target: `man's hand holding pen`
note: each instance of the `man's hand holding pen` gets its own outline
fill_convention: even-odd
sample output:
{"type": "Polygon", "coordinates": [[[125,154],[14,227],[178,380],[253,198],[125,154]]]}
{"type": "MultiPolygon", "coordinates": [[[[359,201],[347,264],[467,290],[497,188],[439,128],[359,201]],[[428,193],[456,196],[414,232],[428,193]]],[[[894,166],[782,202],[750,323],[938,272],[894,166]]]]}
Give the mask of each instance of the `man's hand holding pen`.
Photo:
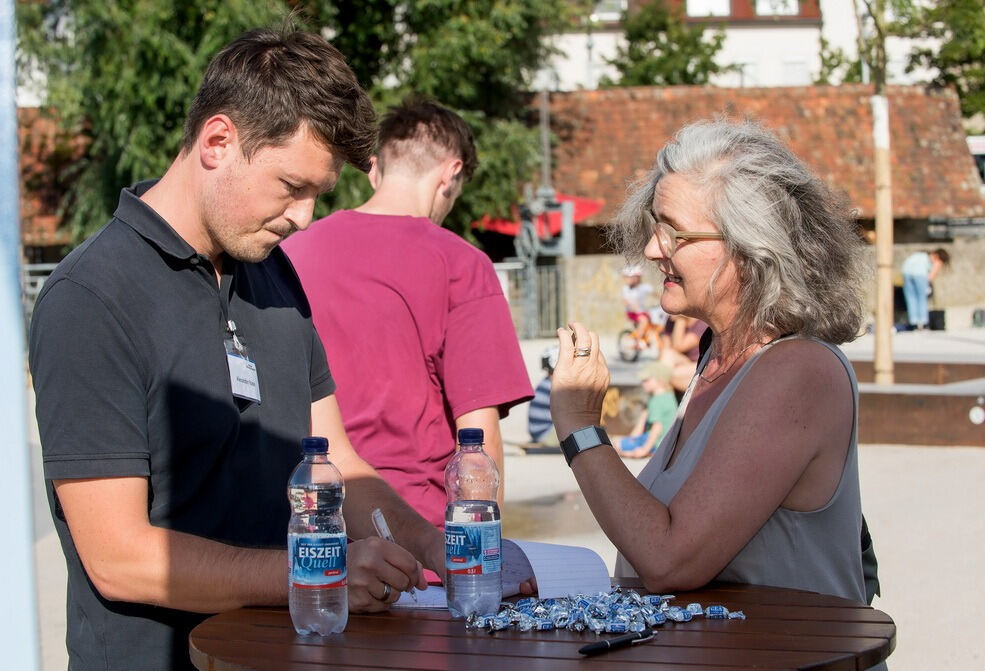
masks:
{"type": "MultiPolygon", "coordinates": [[[[373,525],[379,537],[393,543],[395,542],[381,509],[377,508],[372,511],[371,516],[373,525]]],[[[385,602],[390,595],[391,588],[390,584],[385,583],[382,599],[385,602]]],[[[407,591],[416,603],[416,593],[412,584],[408,589],[399,591],[407,591]]]]}
{"type": "Polygon", "coordinates": [[[399,545],[380,538],[370,537],[350,543],[347,550],[347,563],[349,610],[353,612],[377,612],[385,610],[399,598],[400,592],[415,588],[425,589],[427,585],[421,565],[412,555],[399,545]]]}

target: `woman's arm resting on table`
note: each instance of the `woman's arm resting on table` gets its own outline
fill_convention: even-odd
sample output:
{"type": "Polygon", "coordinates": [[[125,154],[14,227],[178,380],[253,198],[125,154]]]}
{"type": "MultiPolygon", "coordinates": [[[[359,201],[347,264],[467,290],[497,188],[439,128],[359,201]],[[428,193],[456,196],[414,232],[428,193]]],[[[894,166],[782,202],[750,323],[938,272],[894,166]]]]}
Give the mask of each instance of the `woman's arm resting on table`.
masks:
{"type": "Polygon", "coordinates": [[[347,437],[337,402],[333,394],[312,404],[312,434],[328,437],[330,459],[339,469],[347,486],[343,510],[349,536],[355,539],[375,536],[376,532],[371,520],[372,509],[378,508],[382,510],[396,542],[411,552],[416,559],[443,578],[445,557],[444,533],[413,510],[382,478],[377,471],[357,454],[347,437]]]}

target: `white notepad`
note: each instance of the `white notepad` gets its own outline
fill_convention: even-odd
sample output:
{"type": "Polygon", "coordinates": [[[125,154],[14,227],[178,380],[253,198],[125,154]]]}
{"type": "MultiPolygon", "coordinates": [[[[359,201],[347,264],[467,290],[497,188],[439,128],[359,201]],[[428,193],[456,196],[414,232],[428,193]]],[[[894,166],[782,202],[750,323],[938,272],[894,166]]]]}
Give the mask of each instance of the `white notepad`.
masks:
{"type": "MultiPolygon", "coordinates": [[[[505,594],[516,593],[518,584],[533,575],[537,581],[539,598],[556,598],[581,593],[591,594],[609,591],[610,581],[606,564],[598,554],[587,548],[530,541],[514,541],[503,538],[503,581],[505,594]]],[[[445,588],[431,585],[426,591],[417,590],[417,601],[409,593],[402,593],[399,600],[393,604],[393,608],[447,609],[445,588]]]]}

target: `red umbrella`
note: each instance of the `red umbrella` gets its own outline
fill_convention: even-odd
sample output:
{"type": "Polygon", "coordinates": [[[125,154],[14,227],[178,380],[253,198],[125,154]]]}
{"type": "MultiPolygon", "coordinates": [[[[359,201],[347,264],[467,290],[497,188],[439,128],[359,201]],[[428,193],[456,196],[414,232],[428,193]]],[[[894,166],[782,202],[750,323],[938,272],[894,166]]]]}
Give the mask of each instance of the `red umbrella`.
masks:
{"type": "MultiPolygon", "coordinates": [[[[578,223],[592,217],[599,212],[604,205],[604,201],[581,197],[557,192],[556,199],[559,203],[569,201],[574,203],[574,222],[578,223]]],[[[472,224],[473,229],[482,229],[507,235],[516,236],[521,226],[515,206],[512,210],[514,215],[514,220],[506,219],[493,219],[487,215],[472,224]]],[[[562,224],[561,211],[555,210],[538,215],[535,220],[538,234],[541,238],[557,236],[561,233],[562,224]]]]}

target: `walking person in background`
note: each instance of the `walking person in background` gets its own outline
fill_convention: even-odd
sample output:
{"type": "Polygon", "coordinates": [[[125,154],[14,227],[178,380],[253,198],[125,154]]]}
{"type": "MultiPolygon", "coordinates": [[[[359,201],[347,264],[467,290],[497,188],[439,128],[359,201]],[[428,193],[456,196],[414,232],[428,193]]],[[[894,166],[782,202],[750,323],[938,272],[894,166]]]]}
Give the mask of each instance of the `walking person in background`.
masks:
{"type": "Polygon", "coordinates": [[[355,210],[336,212],[284,244],[310,300],[313,321],[323,341],[338,385],[338,399],[346,430],[358,453],[422,515],[436,527],[443,526],[446,503],[443,468],[455,453],[457,428],[482,428],[486,451],[500,469],[500,504],[505,473],[499,421],[515,405],[533,397],[507,302],[490,259],[482,252],[441,225],[476,168],[477,159],[471,131],[460,115],[430,100],[410,100],[388,111],[380,126],[379,145],[369,177],[375,194],[355,210]]]}
{"type": "Polygon", "coordinates": [[[912,328],[919,330],[927,329],[929,322],[929,298],[932,288],[931,284],[944,267],[949,266],[950,262],[950,255],[944,248],[938,248],[930,252],[918,252],[908,255],[902,264],[903,286],[903,292],[907,308],[908,320],[912,328]]]}

